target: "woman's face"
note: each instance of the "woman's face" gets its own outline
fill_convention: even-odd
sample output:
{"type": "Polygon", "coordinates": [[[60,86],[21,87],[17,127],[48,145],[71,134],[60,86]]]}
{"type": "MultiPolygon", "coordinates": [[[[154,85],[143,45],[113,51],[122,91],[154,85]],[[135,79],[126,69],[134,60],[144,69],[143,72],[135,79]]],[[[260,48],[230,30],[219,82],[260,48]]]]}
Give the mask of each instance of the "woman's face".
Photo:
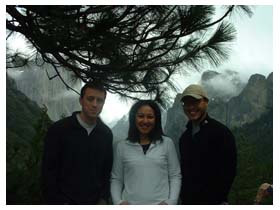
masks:
{"type": "Polygon", "coordinates": [[[147,135],[154,129],[155,125],[155,119],[156,121],[154,110],[148,105],[142,105],[138,110],[136,114],[136,121],[135,119],[136,126],[141,135],[145,136],[147,135]]]}

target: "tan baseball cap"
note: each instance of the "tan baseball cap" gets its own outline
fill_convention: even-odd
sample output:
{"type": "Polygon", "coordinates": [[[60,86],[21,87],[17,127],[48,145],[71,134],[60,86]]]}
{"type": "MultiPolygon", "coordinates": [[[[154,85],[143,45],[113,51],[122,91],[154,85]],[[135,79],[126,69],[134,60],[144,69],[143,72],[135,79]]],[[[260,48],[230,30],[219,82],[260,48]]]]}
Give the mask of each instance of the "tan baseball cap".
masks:
{"type": "Polygon", "coordinates": [[[192,98],[200,99],[205,98],[209,100],[208,96],[206,92],[202,87],[202,86],[195,84],[191,84],[193,85],[190,85],[186,88],[185,89],[182,94],[181,99],[181,101],[184,97],[189,96],[194,97],[192,98]]]}

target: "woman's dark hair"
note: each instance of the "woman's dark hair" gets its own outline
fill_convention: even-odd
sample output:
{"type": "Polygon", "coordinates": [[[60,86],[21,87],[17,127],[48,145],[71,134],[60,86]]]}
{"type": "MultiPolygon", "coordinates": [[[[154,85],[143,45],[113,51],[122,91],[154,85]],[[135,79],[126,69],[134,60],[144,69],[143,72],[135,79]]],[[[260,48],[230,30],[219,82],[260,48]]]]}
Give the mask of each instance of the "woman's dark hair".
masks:
{"type": "Polygon", "coordinates": [[[161,119],[161,112],[159,107],[156,102],[155,102],[151,100],[138,100],[131,108],[129,114],[129,128],[128,135],[127,139],[132,142],[139,142],[140,138],[140,134],[136,126],[136,116],[137,112],[141,107],[146,105],[149,106],[153,109],[155,116],[155,126],[153,130],[148,135],[152,143],[158,140],[162,141],[162,135],[164,135],[162,128],[161,119]]]}

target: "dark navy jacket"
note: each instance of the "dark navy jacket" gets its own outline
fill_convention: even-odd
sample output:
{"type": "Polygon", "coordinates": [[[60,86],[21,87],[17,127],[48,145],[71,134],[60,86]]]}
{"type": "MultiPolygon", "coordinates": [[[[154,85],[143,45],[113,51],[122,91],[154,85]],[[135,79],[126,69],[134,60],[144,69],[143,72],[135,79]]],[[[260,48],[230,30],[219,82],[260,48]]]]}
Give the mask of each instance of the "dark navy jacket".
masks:
{"type": "Polygon", "coordinates": [[[206,119],[201,122],[200,127],[200,131],[192,137],[192,124],[190,121],[187,125],[187,129],[182,135],[179,141],[179,145],[181,160],[182,181],[181,198],[182,204],[220,204],[223,202],[227,202],[227,198],[236,173],[236,164],[237,160],[235,140],[234,136],[228,128],[219,122],[207,116],[206,119]]]}
{"type": "Polygon", "coordinates": [[[80,125],[76,117],[77,112],[71,116],[54,123],[49,129],[45,139],[45,143],[42,167],[42,186],[43,194],[47,204],[96,204],[100,198],[108,198],[109,194],[109,183],[112,164],[112,131],[98,118],[96,126],[90,134],[80,125]]]}

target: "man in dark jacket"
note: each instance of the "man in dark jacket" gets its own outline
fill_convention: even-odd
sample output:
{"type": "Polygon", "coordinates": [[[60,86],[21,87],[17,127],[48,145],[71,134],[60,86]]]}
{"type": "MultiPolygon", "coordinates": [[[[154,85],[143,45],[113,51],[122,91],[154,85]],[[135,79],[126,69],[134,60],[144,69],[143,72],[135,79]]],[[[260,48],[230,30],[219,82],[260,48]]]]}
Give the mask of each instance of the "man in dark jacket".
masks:
{"type": "Polygon", "coordinates": [[[182,204],[196,204],[200,205],[207,204],[225,204],[228,202],[227,198],[236,173],[236,148],[234,136],[226,126],[208,116],[207,109],[209,100],[207,94],[200,85],[190,85],[183,91],[181,99],[184,111],[189,120],[186,131],[182,135],[179,141],[181,160],[182,181],[181,198],[182,204]]]}
{"type": "Polygon", "coordinates": [[[42,170],[42,189],[46,204],[98,204],[102,200],[108,200],[109,196],[109,182],[112,165],[112,132],[101,120],[98,116],[101,112],[106,98],[106,91],[102,85],[97,83],[88,83],[81,89],[80,102],[82,108],[81,112],[74,112],[71,116],[55,122],[48,130],[45,140],[42,170]]]}

